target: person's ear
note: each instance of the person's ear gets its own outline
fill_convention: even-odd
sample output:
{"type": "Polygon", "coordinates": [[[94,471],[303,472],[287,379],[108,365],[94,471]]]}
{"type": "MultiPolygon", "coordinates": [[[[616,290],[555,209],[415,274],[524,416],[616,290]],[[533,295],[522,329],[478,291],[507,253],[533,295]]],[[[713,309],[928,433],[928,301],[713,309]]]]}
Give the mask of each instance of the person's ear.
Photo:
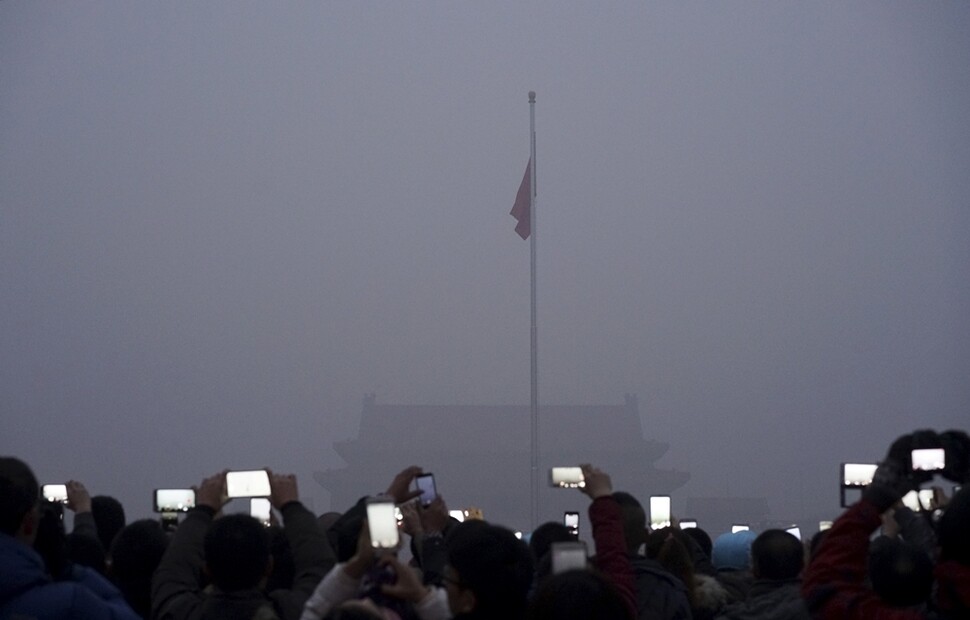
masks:
{"type": "Polygon", "coordinates": [[[19,527],[17,531],[17,537],[31,545],[36,537],[40,517],[39,508],[35,505],[29,510],[23,516],[19,527]]]}

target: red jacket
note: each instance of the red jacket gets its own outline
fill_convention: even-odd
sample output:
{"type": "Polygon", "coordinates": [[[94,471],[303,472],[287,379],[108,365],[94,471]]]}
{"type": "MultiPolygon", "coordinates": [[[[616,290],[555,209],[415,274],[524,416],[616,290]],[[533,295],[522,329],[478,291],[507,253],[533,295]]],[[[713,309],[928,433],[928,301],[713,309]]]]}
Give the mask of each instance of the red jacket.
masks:
{"type": "Polygon", "coordinates": [[[612,496],[604,496],[596,499],[590,504],[589,514],[596,551],[596,565],[599,570],[608,576],[627,604],[633,619],[637,617],[635,578],[632,564],[627,554],[625,538],[623,532],[621,511],[619,505],[612,496]]]}
{"type": "MultiPolygon", "coordinates": [[[[835,522],[822,541],[815,556],[803,573],[802,593],[814,617],[828,619],[892,620],[918,620],[938,616],[918,610],[893,608],[884,603],[865,583],[870,535],[881,523],[879,510],[870,502],[863,498],[851,507],[835,522]]],[[[945,562],[937,565],[935,572],[937,586],[936,607],[940,617],[965,617],[970,607],[970,568],[953,562],[945,562]]]]}

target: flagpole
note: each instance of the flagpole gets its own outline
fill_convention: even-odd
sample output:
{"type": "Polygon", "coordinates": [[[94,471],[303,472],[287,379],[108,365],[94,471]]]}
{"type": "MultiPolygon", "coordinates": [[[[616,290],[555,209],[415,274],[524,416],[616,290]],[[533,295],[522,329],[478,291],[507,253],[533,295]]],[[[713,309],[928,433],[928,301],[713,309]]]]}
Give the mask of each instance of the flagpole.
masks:
{"type": "Polygon", "coordinates": [[[536,240],[537,236],[536,215],[536,197],[537,193],[536,180],[537,163],[536,158],[535,109],[536,92],[529,91],[530,115],[531,173],[530,184],[530,263],[531,303],[531,447],[532,489],[531,531],[535,531],[538,526],[539,502],[539,447],[538,424],[538,371],[537,348],[537,312],[536,279],[536,240]]]}

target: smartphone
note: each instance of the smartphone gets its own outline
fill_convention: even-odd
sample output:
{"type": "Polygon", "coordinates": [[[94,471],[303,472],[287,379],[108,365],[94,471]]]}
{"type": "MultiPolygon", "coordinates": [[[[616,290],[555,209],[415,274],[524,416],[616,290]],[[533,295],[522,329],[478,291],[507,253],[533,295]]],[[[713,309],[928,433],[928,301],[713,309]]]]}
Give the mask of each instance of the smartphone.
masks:
{"type": "Polygon", "coordinates": [[[464,522],[466,514],[464,510],[449,510],[449,516],[459,522],[464,522]]]}
{"type": "Polygon", "coordinates": [[[427,507],[437,498],[436,486],[434,477],[432,473],[424,473],[414,477],[415,490],[421,490],[420,501],[422,506],[427,507]]]}
{"type": "Polygon", "coordinates": [[[45,500],[52,502],[63,503],[67,504],[67,493],[66,484],[45,484],[42,488],[42,493],[45,500]]]}
{"type": "Polygon", "coordinates": [[[697,528],[697,519],[681,519],[679,522],[679,528],[684,529],[697,528]]]}
{"type": "Polygon", "coordinates": [[[226,480],[227,494],[229,498],[263,497],[267,497],[271,495],[271,489],[268,474],[265,470],[252,470],[248,471],[231,471],[226,474],[226,480]]]}
{"type": "Polygon", "coordinates": [[[395,549],[398,545],[400,540],[398,526],[395,514],[395,505],[393,500],[388,498],[369,498],[366,503],[366,509],[371,546],[376,549],[395,549]]]}
{"type": "Polygon", "coordinates": [[[260,521],[265,526],[269,527],[271,523],[271,513],[272,507],[271,502],[268,498],[262,497],[254,497],[250,499],[250,515],[260,521]]]}
{"type": "Polygon", "coordinates": [[[550,549],[553,574],[557,574],[571,570],[585,570],[587,567],[587,552],[586,545],[582,542],[553,542],[550,549]]]}
{"type": "Polygon", "coordinates": [[[842,486],[846,488],[859,488],[868,486],[872,481],[873,476],[877,468],[877,464],[846,463],[842,463],[842,486]]]}
{"type": "Polygon", "coordinates": [[[552,487],[571,488],[583,488],[585,484],[584,476],[581,467],[554,467],[550,469],[550,483],[552,487]]]}
{"type": "Polygon", "coordinates": [[[173,512],[186,512],[195,506],[195,491],[192,489],[154,489],[154,512],[160,513],[173,512]]]}
{"type": "Polygon", "coordinates": [[[571,535],[575,537],[579,537],[579,526],[580,516],[579,512],[569,511],[565,511],[563,517],[563,525],[568,528],[571,535]]]}
{"type": "Polygon", "coordinates": [[[751,528],[746,524],[737,523],[732,525],[731,529],[731,533],[735,533],[743,531],[747,531],[751,528]]]}
{"type": "Polygon", "coordinates": [[[945,452],[943,448],[935,448],[933,449],[916,449],[911,452],[912,469],[915,471],[942,471],[945,467],[945,452]]]}
{"type": "Polygon", "coordinates": [[[671,517],[670,496],[650,496],[650,526],[653,530],[671,526],[671,517]]]}
{"type": "Polygon", "coordinates": [[[903,504],[911,510],[915,512],[928,511],[932,505],[934,500],[934,493],[933,489],[922,489],[918,490],[913,490],[904,495],[902,499],[903,504]]]}
{"type": "Polygon", "coordinates": [[[800,529],[798,526],[792,526],[784,530],[794,536],[800,541],[802,540],[800,529]]]}
{"type": "Polygon", "coordinates": [[[43,496],[47,501],[61,503],[67,503],[67,493],[66,484],[45,484],[42,488],[43,496]]]}
{"type": "Polygon", "coordinates": [[[823,521],[819,521],[819,531],[824,531],[832,528],[833,522],[828,520],[821,520],[823,521]]]}

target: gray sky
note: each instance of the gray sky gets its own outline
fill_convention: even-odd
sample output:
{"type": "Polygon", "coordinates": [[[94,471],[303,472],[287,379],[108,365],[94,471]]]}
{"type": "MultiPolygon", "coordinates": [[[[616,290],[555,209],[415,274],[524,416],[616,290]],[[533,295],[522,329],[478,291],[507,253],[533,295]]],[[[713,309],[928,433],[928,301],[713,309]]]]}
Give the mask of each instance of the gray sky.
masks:
{"type": "Polygon", "coordinates": [[[45,482],[78,477],[94,492],[118,495],[135,517],[147,515],[151,487],[191,485],[215,470],[264,466],[296,472],[319,512],[329,503],[310,472],[343,465],[330,443],[356,434],[362,396],[373,391],[381,403],[528,403],[529,394],[529,251],[508,214],[528,156],[528,90],[538,91],[540,400],[551,403],[623,403],[623,393],[638,393],[645,432],[673,446],[658,466],[691,471],[693,478],[673,499],[720,494],[767,496],[778,518],[836,505],[838,462],[878,459],[895,436],[919,427],[967,428],[970,389],[970,4],[963,2],[549,2],[54,3],[5,0],[0,9],[0,452],[23,456],[45,482]]]}

